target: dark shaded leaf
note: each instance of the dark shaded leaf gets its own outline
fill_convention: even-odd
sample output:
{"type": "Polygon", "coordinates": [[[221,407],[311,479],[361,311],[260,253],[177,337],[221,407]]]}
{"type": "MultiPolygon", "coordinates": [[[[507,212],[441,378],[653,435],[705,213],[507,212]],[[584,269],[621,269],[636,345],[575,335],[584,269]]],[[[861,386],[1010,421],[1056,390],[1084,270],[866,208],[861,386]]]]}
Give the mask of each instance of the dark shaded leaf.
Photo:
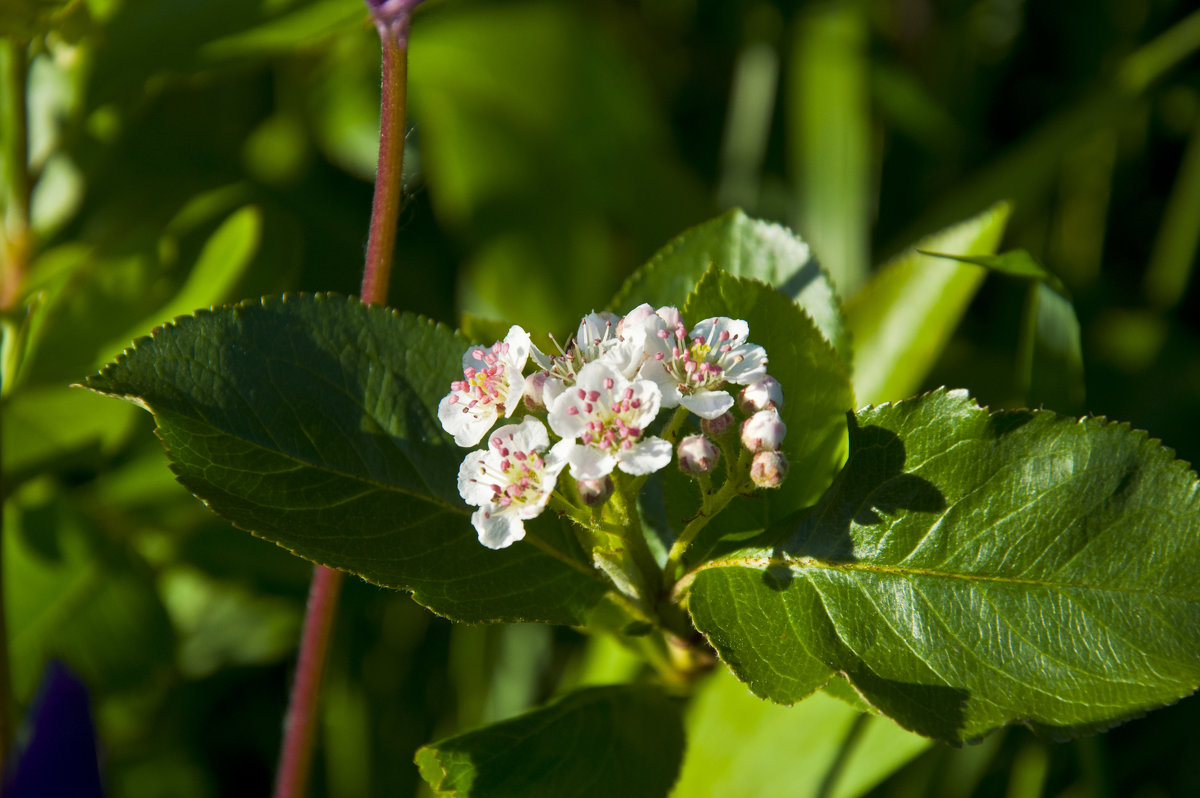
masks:
{"type": "Polygon", "coordinates": [[[653,687],[623,686],[583,688],[519,717],[437,742],[419,749],[415,758],[422,776],[439,795],[481,798],[486,796],[528,798],[543,796],[610,796],[662,798],[676,778],[683,755],[684,739],[679,704],[653,687]]]}
{"type": "Polygon", "coordinates": [[[179,480],[223,517],[310,560],[353,572],[381,585],[412,590],[416,599],[435,611],[460,620],[530,620],[579,624],[604,592],[603,584],[578,559],[572,535],[547,515],[530,524],[530,539],[501,552],[480,546],[456,487],[457,470],[465,453],[451,443],[436,420],[436,405],[460,370],[467,342],[443,326],[343,297],[299,295],[264,299],[181,318],[145,339],[85,383],[92,390],[129,399],[151,410],[179,480]]]}

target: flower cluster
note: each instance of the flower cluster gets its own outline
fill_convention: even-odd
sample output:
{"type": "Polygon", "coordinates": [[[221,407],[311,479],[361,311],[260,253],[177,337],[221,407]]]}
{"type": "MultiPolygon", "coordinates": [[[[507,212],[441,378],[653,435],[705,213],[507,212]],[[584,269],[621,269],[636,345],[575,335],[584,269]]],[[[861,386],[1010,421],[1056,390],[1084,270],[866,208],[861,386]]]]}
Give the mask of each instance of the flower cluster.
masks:
{"type": "Polygon", "coordinates": [[[612,492],[614,470],[633,476],[645,476],[666,467],[675,451],[672,441],[649,432],[662,409],[681,407],[699,417],[703,435],[689,435],[679,446],[679,465],[689,473],[711,472],[718,459],[717,449],[704,434],[719,438],[734,429],[732,391],[743,385],[735,406],[747,417],[741,428],[743,446],[755,455],[750,476],[759,487],[777,487],[787,467],[779,448],[785,430],[777,412],[783,401],[780,385],[766,373],[767,355],[763,347],[750,343],[747,322],[724,317],[707,318],[688,330],[678,309],[643,304],[622,317],[609,313],[592,313],[582,318],[575,336],[553,356],[539,350],[520,326],[512,326],[504,340],[487,347],[472,346],[463,357],[463,379],[453,381],[438,408],[439,420],[458,446],[473,447],[489,435],[487,448],[469,453],[459,471],[459,488],[464,500],[478,508],[471,518],[483,545],[499,549],[525,537],[524,522],[540,514],[552,497],[560,473],[566,469],[577,482],[576,494],[585,505],[602,504],[612,492]],[[499,419],[512,417],[519,407],[526,414],[521,422],[492,429],[499,419]],[[537,366],[527,377],[524,372],[530,359],[537,366]],[[760,455],[774,460],[759,464],[760,455]]]}

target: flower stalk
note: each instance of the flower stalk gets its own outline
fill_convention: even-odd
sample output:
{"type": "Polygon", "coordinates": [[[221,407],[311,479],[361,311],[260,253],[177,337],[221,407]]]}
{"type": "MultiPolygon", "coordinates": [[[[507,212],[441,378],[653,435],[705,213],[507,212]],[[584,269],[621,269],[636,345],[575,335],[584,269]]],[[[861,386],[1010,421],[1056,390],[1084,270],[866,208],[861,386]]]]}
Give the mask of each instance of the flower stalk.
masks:
{"type": "MultiPolygon", "coordinates": [[[[382,78],[380,138],[375,189],[360,299],[367,304],[386,304],[389,280],[396,238],[396,226],[402,198],[402,174],[406,119],[407,59],[408,34],[413,2],[367,2],[380,35],[382,54],[382,78]]],[[[306,794],[312,761],[320,693],[343,577],[343,572],[317,565],[312,576],[296,671],[286,717],[284,737],[276,777],[274,798],[301,798],[306,794]]]]}

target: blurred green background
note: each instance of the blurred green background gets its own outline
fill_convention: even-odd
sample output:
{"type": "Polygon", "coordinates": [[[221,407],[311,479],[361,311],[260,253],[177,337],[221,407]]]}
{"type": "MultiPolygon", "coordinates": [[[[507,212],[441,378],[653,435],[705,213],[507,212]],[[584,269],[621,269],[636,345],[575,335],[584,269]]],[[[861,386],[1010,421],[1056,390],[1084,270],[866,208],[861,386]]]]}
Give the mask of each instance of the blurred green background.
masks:
{"type": "MultiPolygon", "coordinates": [[[[922,236],[1006,198],[1016,204],[1004,248],[1024,248],[1067,284],[1080,322],[1086,392],[1052,409],[1110,416],[1147,430],[1192,463],[1200,456],[1200,291],[1192,280],[1200,228],[1200,19],[1190,0],[898,0],[728,3],[715,0],[596,0],[525,2],[431,0],[418,10],[411,39],[407,189],[389,302],[452,324],[462,311],[567,334],[581,313],[604,306],[626,276],[678,232],[733,206],[792,227],[808,240],[849,299],[879,264],[922,236]]],[[[47,658],[63,659],[89,686],[111,796],[265,795],[269,789],[310,567],[283,551],[222,523],[174,482],[145,412],[68,387],[156,325],[200,307],[284,290],[358,292],[370,205],[378,120],[379,47],[360,0],[7,0],[1,9],[4,234],[11,245],[30,224],[26,271],[3,311],[3,582],[16,698],[26,709],[47,658]]],[[[957,796],[1167,796],[1200,794],[1200,708],[1194,698],[1100,736],[1058,746],[1013,729],[968,749],[935,748],[820,696],[793,710],[772,709],[718,678],[694,702],[693,741],[679,794],[957,796]]],[[[621,680],[637,668],[618,648],[561,628],[452,626],[397,594],[353,581],[339,613],[314,794],[339,796],[416,795],[420,789],[411,753],[423,742],[522,710],[567,685],[621,680]]],[[[927,382],[966,388],[994,408],[1025,403],[1019,353],[1027,285],[990,276],[927,382]]]]}

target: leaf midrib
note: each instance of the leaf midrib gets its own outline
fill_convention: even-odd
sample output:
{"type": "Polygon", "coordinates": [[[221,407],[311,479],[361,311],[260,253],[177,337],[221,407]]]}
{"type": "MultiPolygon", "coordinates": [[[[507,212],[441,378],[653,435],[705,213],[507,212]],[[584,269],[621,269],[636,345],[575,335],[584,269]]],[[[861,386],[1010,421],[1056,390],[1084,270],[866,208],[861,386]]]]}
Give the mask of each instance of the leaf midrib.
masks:
{"type": "Polygon", "coordinates": [[[937,579],[954,579],[970,582],[1005,584],[1049,589],[1080,590],[1108,593],[1120,593],[1195,602],[1196,598],[1163,591],[1155,586],[1138,588],[1058,582],[1005,576],[961,573],[915,568],[905,568],[861,562],[853,563],[832,563],[809,557],[795,558],[784,558],[756,556],[716,560],[705,563],[692,570],[684,579],[698,575],[701,571],[723,567],[739,567],[762,571],[771,566],[786,565],[796,576],[803,576],[810,570],[825,570],[855,573],[859,572],[884,574],[889,576],[906,577],[910,576],[937,579]]]}

